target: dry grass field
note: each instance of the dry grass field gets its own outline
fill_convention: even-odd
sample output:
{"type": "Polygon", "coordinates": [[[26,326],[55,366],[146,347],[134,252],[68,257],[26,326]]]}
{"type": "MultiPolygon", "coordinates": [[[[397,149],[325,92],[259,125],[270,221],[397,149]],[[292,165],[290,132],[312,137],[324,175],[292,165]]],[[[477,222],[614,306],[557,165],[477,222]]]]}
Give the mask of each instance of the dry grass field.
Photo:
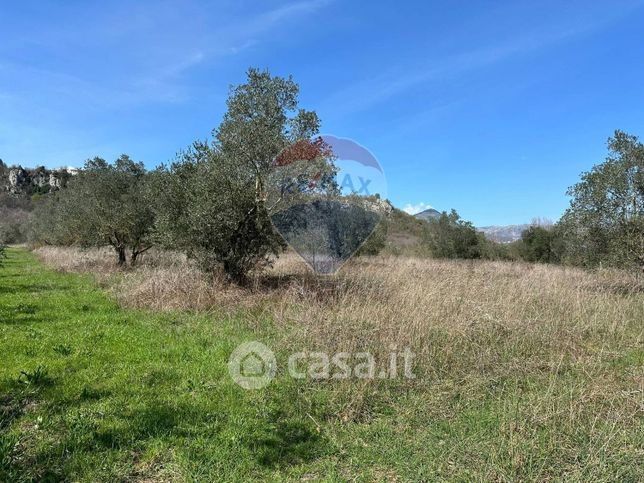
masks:
{"type": "MultiPolygon", "coordinates": [[[[232,320],[243,333],[270,343],[281,363],[292,351],[368,352],[384,359],[392,350],[412,349],[416,379],[381,380],[301,381],[291,395],[333,451],[302,472],[312,479],[331,460],[341,479],[398,481],[443,479],[516,480],[603,480],[642,481],[642,441],[644,281],[633,274],[615,271],[590,271],[552,266],[499,262],[444,261],[396,257],[359,258],[348,263],[335,277],[315,277],[295,255],[282,256],[268,273],[255,276],[251,289],[232,287],[216,276],[210,282],[181,255],[157,252],[148,254],[135,270],[119,271],[110,251],[44,247],[35,252],[43,263],[61,272],[93,273],[99,285],[110,293],[124,310],[205,315],[215,324],[232,320]]],[[[280,386],[287,376],[282,373],[274,383],[280,386]]]]}
{"type": "MultiPolygon", "coordinates": [[[[254,278],[250,289],[242,289],[225,283],[222,277],[208,280],[181,255],[151,252],[135,270],[120,271],[111,251],[45,247],[35,251],[42,261],[60,271],[94,274],[102,285],[110,289],[124,307],[157,310],[261,310],[269,313],[281,327],[301,333],[308,344],[330,349],[389,351],[392,345],[412,348],[430,368],[436,355],[432,335],[475,341],[484,334],[490,341],[517,348],[529,342],[539,344],[539,351],[525,351],[542,359],[552,355],[551,362],[562,356],[571,360],[586,360],[600,348],[586,346],[583,341],[593,334],[603,334],[606,342],[619,342],[644,320],[644,279],[634,274],[612,270],[590,272],[579,269],[511,262],[446,261],[397,257],[365,257],[350,261],[335,277],[314,276],[296,254],[288,254],[278,259],[271,270],[254,278]]],[[[493,365],[491,350],[496,347],[482,343],[477,352],[477,365],[493,365]]],[[[530,366],[530,358],[521,358],[523,368],[530,366]]]]}

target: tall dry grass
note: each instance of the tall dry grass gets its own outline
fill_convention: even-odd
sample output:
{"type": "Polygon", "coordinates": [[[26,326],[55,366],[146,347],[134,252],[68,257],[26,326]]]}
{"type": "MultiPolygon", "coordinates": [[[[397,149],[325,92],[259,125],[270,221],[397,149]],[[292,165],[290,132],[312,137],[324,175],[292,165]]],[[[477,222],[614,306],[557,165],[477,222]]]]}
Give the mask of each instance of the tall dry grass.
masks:
{"type": "Polygon", "coordinates": [[[414,380],[386,381],[374,380],[308,381],[298,395],[312,401],[321,386],[332,393],[327,401],[329,421],[333,424],[369,420],[383,403],[397,409],[396,431],[414,444],[417,428],[433,421],[450,421],[456,431],[463,431],[469,447],[452,453],[444,468],[447,474],[460,464],[467,466],[484,453],[485,474],[498,474],[498,466],[524,472],[526,479],[549,479],[562,474],[581,481],[594,474],[609,477],[615,472],[632,473],[632,462],[643,455],[632,440],[642,424],[644,377],[641,358],[644,315],[644,280],[620,271],[589,271],[563,267],[503,262],[444,261],[398,257],[359,258],[350,262],[334,277],[316,277],[295,254],[281,257],[269,272],[255,277],[249,290],[227,285],[220,276],[208,281],[190,262],[180,255],[157,252],[145,256],[136,270],[118,271],[110,252],[102,250],[84,251],[47,247],[36,252],[45,263],[60,270],[95,273],[124,306],[157,310],[249,310],[244,317],[276,326],[279,335],[272,343],[281,355],[298,351],[369,352],[382,361],[394,350],[410,349],[415,353],[414,380]],[[459,417],[474,414],[483,421],[494,421],[499,433],[489,434],[484,429],[472,430],[459,417]],[[540,463],[526,466],[526,456],[540,463]]]}
{"type": "Polygon", "coordinates": [[[285,330],[282,342],[285,347],[305,346],[312,349],[355,352],[367,350],[377,355],[408,347],[416,353],[429,373],[439,374],[443,371],[470,373],[473,366],[482,371],[534,371],[560,365],[562,357],[572,363],[609,355],[601,348],[607,345],[632,344],[633,331],[641,331],[644,314],[644,281],[635,275],[617,271],[590,271],[554,266],[504,262],[450,261],[396,257],[359,258],[348,263],[336,276],[315,277],[295,254],[279,257],[271,271],[254,277],[251,289],[241,289],[226,283],[222,276],[207,278],[181,254],[153,251],[146,255],[135,270],[119,271],[113,253],[105,249],[81,250],[70,248],[46,247],[36,251],[45,263],[60,270],[95,273],[124,306],[157,310],[189,310],[260,308],[285,330]]]}
{"type": "Polygon", "coordinates": [[[224,277],[217,274],[208,280],[182,253],[155,250],[151,250],[141,255],[136,267],[119,267],[114,251],[108,248],[95,248],[87,249],[47,246],[34,250],[40,259],[53,268],[66,272],[94,274],[101,284],[111,290],[121,305],[125,307],[158,310],[203,310],[218,306],[226,306],[236,301],[241,290],[226,283],[224,277]]]}

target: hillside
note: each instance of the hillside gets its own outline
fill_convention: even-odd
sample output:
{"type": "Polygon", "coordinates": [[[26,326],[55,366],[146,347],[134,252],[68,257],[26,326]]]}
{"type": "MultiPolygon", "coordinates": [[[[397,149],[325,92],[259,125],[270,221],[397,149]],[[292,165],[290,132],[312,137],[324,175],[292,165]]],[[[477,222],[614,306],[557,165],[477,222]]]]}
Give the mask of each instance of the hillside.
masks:
{"type": "Polygon", "coordinates": [[[47,195],[65,186],[71,176],[76,172],[72,169],[61,169],[51,170],[41,166],[32,169],[19,166],[8,166],[0,159],[0,244],[9,244],[25,242],[26,236],[26,228],[29,217],[34,205],[34,201],[43,195],[47,195]]]}
{"type": "Polygon", "coordinates": [[[387,234],[385,252],[393,254],[402,254],[417,255],[426,254],[426,248],[423,248],[422,241],[426,237],[429,226],[427,222],[409,214],[399,209],[394,208],[384,223],[385,223],[387,234]]]}
{"type": "Polygon", "coordinates": [[[51,170],[41,166],[33,169],[25,168],[18,166],[13,166],[9,167],[0,160],[0,193],[5,192],[15,195],[30,196],[34,194],[42,194],[59,189],[65,185],[69,177],[73,175],[74,170],[70,169],[63,169],[51,170]]]}

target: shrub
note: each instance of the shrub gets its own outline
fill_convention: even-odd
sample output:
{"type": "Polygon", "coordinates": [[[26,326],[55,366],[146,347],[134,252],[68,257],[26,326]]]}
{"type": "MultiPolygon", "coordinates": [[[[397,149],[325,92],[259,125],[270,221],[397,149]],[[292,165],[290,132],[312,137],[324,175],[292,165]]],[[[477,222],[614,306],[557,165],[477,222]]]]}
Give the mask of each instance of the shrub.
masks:
{"type": "Polygon", "coordinates": [[[590,171],[582,174],[581,181],[569,189],[568,193],[572,198],[570,206],[562,218],[558,226],[563,238],[563,257],[566,262],[588,266],[593,266],[603,263],[620,267],[644,269],[644,145],[636,137],[617,130],[614,136],[608,140],[609,154],[605,162],[596,166],[590,171]]]}
{"type": "Polygon", "coordinates": [[[319,131],[319,123],[316,113],[298,109],[298,87],[291,78],[285,79],[254,69],[249,69],[247,83],[232,88],[227,104],[228,109],[220,126],[215,130],[213,142],[196,142],[168,169],[163,167],[153,174],[157,213],[156,236],[165,246],[182,250],[197,261],[202,270],[211,273],[221,266],[230,280],[242,284],[246,282],[249,272],[268,263],[272,255],[277,255],[284,246],[283,239],[274,231],[269,215],[272,208],[267,202],[271,190],[270,177],[276,166],[277,157],[289,146],[299,146],[298,141],[308,140],[319,131]]]}
{"type": "Polygon", "coordinates": [[[430,226],[426,234],[426,241],[429,245],[433,256],[436,258],[451,258],[474,259],[483,258],[485,250],[485,240],[482,234],[477,232],[472,223],[462,220],[456,211],[454,209],[448,214],[444,211],[437,220],[429,222],[430,226]]]}
{"type": "Polygon", "coordinates": [[[148,188],[148,176],[142,163],[135,163],[126,155],[122,155],[113,165],[100,158],[95,158],[86,162],[84,168],[79,174],[69,181],[67,187],[43,202],[39,203],[34,213],[31,230],[32,241],[40,241],[51,244],[78,245],[85,247],[111,245],[116,252],[119,265],[125,265],[129,251],[131,265],[135,264],[139,255],[152,248],[150,235],[154,220],[148,188]]]}
{"type": "Polygon", "coordinates": [[[557,262],[558,258],[554,244],[555,244],[556,233],[554,229],[549,229],[539,226],[532,226],[523,232],[518,247],[519,253],[522,259],[529,262],[552,263],[557,262]]]}

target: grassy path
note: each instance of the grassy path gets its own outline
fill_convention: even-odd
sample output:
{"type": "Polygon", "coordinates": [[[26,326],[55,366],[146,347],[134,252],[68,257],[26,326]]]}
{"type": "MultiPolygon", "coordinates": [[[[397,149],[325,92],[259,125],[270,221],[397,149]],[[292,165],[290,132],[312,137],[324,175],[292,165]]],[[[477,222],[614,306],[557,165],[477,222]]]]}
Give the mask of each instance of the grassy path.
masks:
{"type": "Polygon", "coordinates": [[[0,431],[0,481],[81,480],[85,481],[154,480],[200,480],[296,477],[304,473],[304,465],[326,450],[309,417],[300,414],[286,384],[261,392],[244,391],[231,382],[225,365],[232,348],[252,333],[243,331],[244,322],[234,318],[217,320],[210,317],[181,314],[154,314],[122,310],[87,277],[57,273],[46,269],[28,251],[11,249],[5,266],[0,272],[0,431]]]}
{"type": "MultiPolygon", "coordinates": [[[[281,372],[265,390],[246,391],[234,384],[227,373],[227,358],[239,343],[250,340],[273,342],[281,335],[266,316],[243,311],[236,315],[150,312],[123,310],[90,277],[55,272],[43,266],[30,251],[11,248],[0,279],[0,481],[281,481],[285,480],[364,481],[394,481],[479,480],[642,481],[642,465],[641,382],[644,353],[641,349],[641,324],[631,323],[614,339],[600,328],[582,335],[586,350],[593,358],[573,360],[565,353],[536,367],[473,367],[466,372],[434,371],[410,386],[346,386],[347,404],[361,404],[367,417],[347,422],[338,417],[337,385],[294,381],[281,372]]],[[[464,347],[463,341],[449,340],[438,346],[437,357],[455,347],[464,347]]],[[[278,354],[278,366],[282,368],[286,354],[278,354]]],[[[488,349],[502,351],[502,340],[488,349]]],[[[623,303],[641,304],[639,297],[623,303]]]]}

